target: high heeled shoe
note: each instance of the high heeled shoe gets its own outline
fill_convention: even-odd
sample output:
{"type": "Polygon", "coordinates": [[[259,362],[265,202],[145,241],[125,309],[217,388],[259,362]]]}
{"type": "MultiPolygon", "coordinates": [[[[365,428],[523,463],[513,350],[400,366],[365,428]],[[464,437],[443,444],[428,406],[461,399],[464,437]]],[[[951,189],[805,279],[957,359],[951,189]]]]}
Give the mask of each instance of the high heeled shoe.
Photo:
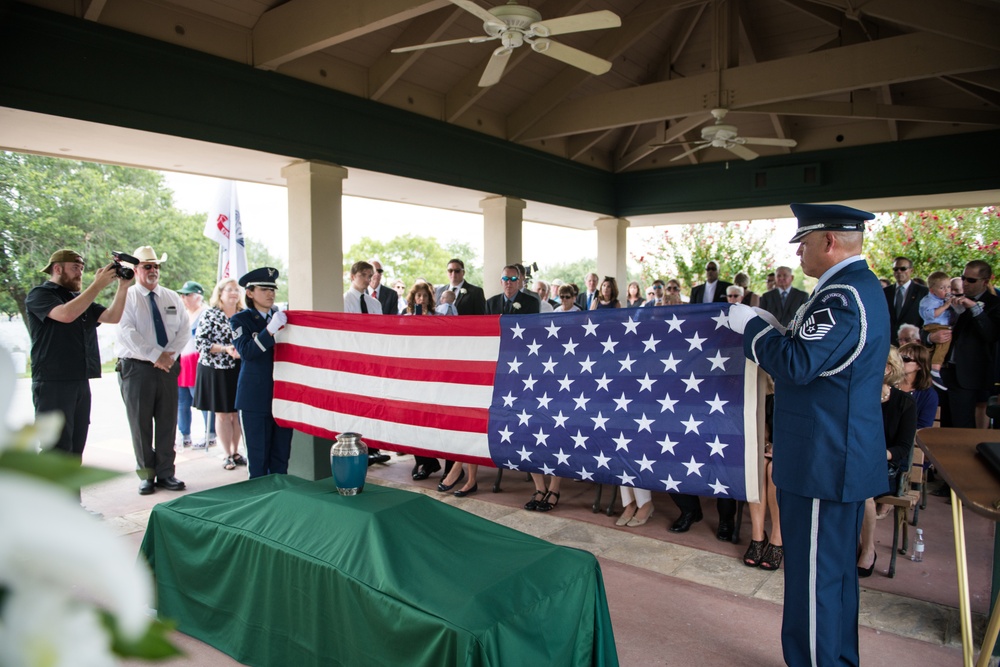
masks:
{"type": "MultiPolygon", "coordinates": [[[[643,525],[652,517],[654,513],[654,509],[651,509],[648,515],[644,519],[639,519],[635,516],[627,522],[626,527],[638,527],[643,525]]],[[[638,509],[636,513],[638,515],[638,509]]]]}
{"type": "Polygon", "coordinates": [[[757,541],[752,539],[743,557],[743,564],[749,567],[756,567],[760,566],[765,550],[769,543],[766,531],[763,540],[757,541]]]}
{"type": "Polygon", "coordinates": [[[626,526],[633,517],[637,511],[637,507],[631,504],[623,508],[623,513],[616,522],[616,526],[626,526]]]}
{"type": "Polygon", "coordinates": [[[459,477],[451,484],[445,484],[442,480],[437,486],[437,492],[445,492],[449,491],[456,485],[464,479],[465,475],[464,468],[460,473],[459,477]]]}
{"type": "Polygon", "coordinates": [[[861,578],[865,578],[870,577],[873,573],[877,560],[877,552],[876,552],[873,559],[871,566],[867,568],[857,567],[858,577],[861,578]]]}
{"type": "Polygon", "coordinates": [[[478,483],[477,483],[467,490],[460,490],[454,492],[454,496],[460,498],[465,497],[469,495],[475,494],[478,490],[478,483]]]}

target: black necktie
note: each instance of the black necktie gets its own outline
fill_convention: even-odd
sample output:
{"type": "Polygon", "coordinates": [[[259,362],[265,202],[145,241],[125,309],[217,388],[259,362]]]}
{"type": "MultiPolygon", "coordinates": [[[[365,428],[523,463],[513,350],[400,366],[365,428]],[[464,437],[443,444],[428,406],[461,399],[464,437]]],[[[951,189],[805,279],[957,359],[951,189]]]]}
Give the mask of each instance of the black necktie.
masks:
{"type": "Polygon", "coordinates": [[[360,297],[360,302],[361,312],[364,314],[368,314],[368,310],[365,298],[365,294],[363,292],[360,297]]]}
{"type": "Polygon", "coordinates": [[[150,305],[153,323],[156,336],[157,342],[160,347],[165,347],[168,342],[168,336],[159,310],[157,304],[156,296],[154,292],[149,292],[150,305]]]}
{"type": "Polygon", "coordinates": [[[896,290],[895,301],[895,310],[897,318],[898,318],[903,308],[905,292],[901,286],[897,286],[896,290]]]}

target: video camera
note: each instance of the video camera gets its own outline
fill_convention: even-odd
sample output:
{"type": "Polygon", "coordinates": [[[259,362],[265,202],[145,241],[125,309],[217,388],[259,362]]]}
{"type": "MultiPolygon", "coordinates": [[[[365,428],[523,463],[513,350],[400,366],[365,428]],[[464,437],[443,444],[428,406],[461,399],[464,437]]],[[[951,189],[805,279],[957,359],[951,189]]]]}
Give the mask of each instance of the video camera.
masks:
{"type": "Polygon", "coordinates": [[[123,262],[135,266],[141,263],[139,259],[126,253],[118,251],[112,251],[113,260],[116,276],[125,280],[131,280],[134,276],[134,269],[122,265],[123,262]]]}

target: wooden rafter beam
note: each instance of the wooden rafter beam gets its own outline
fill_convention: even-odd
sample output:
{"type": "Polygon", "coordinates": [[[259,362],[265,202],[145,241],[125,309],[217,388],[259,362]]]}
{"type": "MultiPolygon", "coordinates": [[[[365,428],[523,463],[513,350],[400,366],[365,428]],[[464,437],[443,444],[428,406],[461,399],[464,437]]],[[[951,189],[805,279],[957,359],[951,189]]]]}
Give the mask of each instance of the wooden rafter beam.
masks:
{"type": "MultiPolygon", "coordinates": [[[[731,69],[721,73],[722,87],[735,102],[729,108],[740,109],[894,83],[996,68],[996,53],[991,50],[937,35],[917,33],[731,69]]],[[[529,140],[568,135],[685,116],[707,109],[705,95],[717,87],[719,77],[715,72],[606,93],[564,103],[529,130],[522,139],[529,140]]]]}

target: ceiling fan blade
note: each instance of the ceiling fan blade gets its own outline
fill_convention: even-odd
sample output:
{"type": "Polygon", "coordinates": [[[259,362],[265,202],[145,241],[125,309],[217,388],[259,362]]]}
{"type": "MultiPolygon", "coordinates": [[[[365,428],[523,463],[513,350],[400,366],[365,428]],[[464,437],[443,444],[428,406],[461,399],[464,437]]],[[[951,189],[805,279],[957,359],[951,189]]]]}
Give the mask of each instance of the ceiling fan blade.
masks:
{"type": "Polygon", "coordinates": [[[757,153],[737,143],[731,142],[727,142],[725,148],[739,157],[745,160],[752,160],[759,156],[757,153]]]}
{"type": "Polygon", "coordinates": [[[479,82],[479,87],[486,87],[494,85],[499,81],[504,71],[513,49],[506,47],[497,48],[488,62],[479,82]]]}
{"type": "Polygon", "coordinates": [[[529,29],[539,37],[548,37],[554,35],[585,31],[621,27],[621,18],[611,11],[603,10],[598,11],[545,20],[532,24],[529,29]]]}
{"type": "Polygon", "coordinates": [[[596,75],[604,74],[611,69],[612,63],[606,60],[574,48],[543,38],[530,41],[533,50],[596,75]]]}
{"type": "Polygon", "coordinates": [[[401,53],[442,46],[469,43],[480,43],[497,39],[497,37],[481,36],[475,37],[463,38],[424,44],[397,48],[391,50],[392,53],[401,53]]]}
{"type": "Polygon", "coordinates": [[[503,28],[505,24],[492,14],[475,3],[470,0],[449,0],[454,4],[463,9],[475,15],[486,23],[493,24],[503,28]]]}
{"type": "Polygon", "coordinates": [[[775,146],[790,147],[794,147],[797,145],[797,141],[791,139],[769,138],[741,137],[738,142],[742,144],[775,146]]]}
{"type": "Polygon", "coordinates": [[[670,161],[676,161],[698,151],[705,149],[711,146],[711,142],[697,142],[701,144],[671,159],[670,161]]]}

